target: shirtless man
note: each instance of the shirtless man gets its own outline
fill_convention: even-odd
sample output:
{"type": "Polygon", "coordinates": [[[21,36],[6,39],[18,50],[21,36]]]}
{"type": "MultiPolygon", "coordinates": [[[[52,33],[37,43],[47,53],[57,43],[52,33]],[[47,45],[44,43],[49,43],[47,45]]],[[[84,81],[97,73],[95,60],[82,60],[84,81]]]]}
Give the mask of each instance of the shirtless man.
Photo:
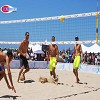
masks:
{"type": "Polygon", "coordinates": [[[13,58],[13,55],[11,51],[8,51],[7,54],[4,53],[0,51],[0,82],[3,78],[3,76],[9,89],[12,89],[16,94],[16,91],[13,84],[12,77],[10,69],[10,63],[13,58]],[[8,73],[9,81],[8,80],[6,75],[4,65],[6,65],[7,71],[8,73]],[[10,80],[10,84],[12,85],[9,85],[9,83],[10,80]]]}
{"type": "MultiPolygon", "coordinates": [[[[78,69],[80,66],[81,57],[79,56],[81,56],[82,48],[80,44],[75,44],[74,47],[74,52],[73,56],[74,60],[73,68],[73,72],[76,78],[76,82],[79,83],[80,79],[79,81],[78,74],[78,69]]],[[[80,40],[79,39],[76,35],[75,40],[76,41],[80,40]]]]}
{"type": "Polygon", "coordinates": [[[18,49],[18,51],[20,54],[20,63],[21,69],[19,73],[18,80],[17,79],[18,83],[22,74],[23,76],[25,81],[25,72],[26,74],[29,70],[29,65],[27,60],[26,55],[28,49],[29,41],[28,42],[29,36],[29,32],[26,32],[25,34],[25,38],[21,43],[18,49]],[[25,70],[25,71],[22,70],[26,69],[25,70]]]}
{"type": "MultiPolygon", "coordinates": [[[[50,72],[51,78],[52,76],[54,81],[58,80],[58,78],[56,76],[55,70],[57,62],[58,56],[58,47],[55,43],[55,38],[56,37],[52,36],[52,44],[49,45],[48,58],[49,59],[49,55],[50,57],[50,64],[49,69],[50,67],[50,72]]],[[[47,61],[48,61],[48,60],[47,60],[47,61]]]]}

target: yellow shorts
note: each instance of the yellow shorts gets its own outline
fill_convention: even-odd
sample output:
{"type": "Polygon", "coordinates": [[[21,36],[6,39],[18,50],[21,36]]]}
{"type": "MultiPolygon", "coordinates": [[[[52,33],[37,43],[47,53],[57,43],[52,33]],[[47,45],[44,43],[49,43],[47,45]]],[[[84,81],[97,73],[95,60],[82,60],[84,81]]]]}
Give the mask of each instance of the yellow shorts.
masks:
{"type": "Polygon", "coordinates": [[[55,68],[56,66],[56,57],[50,57],[50,65],[49,66],[51,72],[54,66],[55,68]]]}
{"type": "Polygon", "coordinates": [[[80,67],[80,56],[75,56],[75,57],[73,65],[73,69],[76,69],[80,67]]]}

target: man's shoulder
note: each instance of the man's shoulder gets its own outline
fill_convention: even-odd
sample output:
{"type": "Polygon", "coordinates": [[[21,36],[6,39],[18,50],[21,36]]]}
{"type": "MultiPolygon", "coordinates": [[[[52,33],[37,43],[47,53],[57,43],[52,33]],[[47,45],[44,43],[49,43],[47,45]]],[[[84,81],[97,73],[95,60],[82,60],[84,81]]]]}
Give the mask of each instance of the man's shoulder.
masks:
{"type": "Polygon", "coordinates": [[[49,44],[49,47],[53,46],[51,45],[53,44],[49,44]]]}
{"type": "Polygon", "coordinates": [[[79,46],[81,46],[81,44],[75,44],[74,47],[79,46]]]}
{"type": "Polygon", "coordinates": [[[5,60],[7,56],[5,53],[1,53],[3,54],[0,54],[1,55],[0,59],[1,59],[5,60]]]}
{"type": "Polygon", "coordinates": [[[21,43],[22,43],[26,40],[22,40],[21,43]]]}
{"type": "Polygon", "coordinates": [[[23,39],[21,43],[28,42],[29,44],[29,41],[24,39],[24,41],[23,39]]]}
{"type": "Polygon", "coordinates": [[[6,56],[6,54],[0,51],[0,55],[5,56],[6,56]]]}
{"type": "Polygon", "coordinates": [[[57,43],[56,45],[55,45],[57,49],[58,47],[57,43]]]}
{"type": "MultiPolygon", "coordinates": [[[[52,44],[49,44],[49,48],[50,47],[54,44],[50,43],[52,44]]],[[[58,47],[57,43],[56,45],[55,43],[55,47],[58,47]]]]}

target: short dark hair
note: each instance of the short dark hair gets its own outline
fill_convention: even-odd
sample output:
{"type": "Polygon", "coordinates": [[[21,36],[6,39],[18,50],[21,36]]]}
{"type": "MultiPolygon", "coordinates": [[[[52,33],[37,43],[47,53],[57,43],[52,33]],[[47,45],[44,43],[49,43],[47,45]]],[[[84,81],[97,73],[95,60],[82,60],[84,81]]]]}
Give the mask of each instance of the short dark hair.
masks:
{"type": "Polygon", "coordinates": [[[52,36],[52,38],[55,38],[55,36],[52,36]]]}
{"type": "Polygon", "coordinates": [[[30,32],[27,32],[26,31],[25,36],[30,34],[28,33],[30,32]]]}
{"type": "Polygon", "coordinates": [[[78,35],[77,37],[76,35],[75,40],[79,40],[78,35]]]}
{"type": "Polygon", "coordinates": [[[9,56],[13,57],[13,54],[11,50],[8,50],[7,53],[8,58],[9,56]]]}

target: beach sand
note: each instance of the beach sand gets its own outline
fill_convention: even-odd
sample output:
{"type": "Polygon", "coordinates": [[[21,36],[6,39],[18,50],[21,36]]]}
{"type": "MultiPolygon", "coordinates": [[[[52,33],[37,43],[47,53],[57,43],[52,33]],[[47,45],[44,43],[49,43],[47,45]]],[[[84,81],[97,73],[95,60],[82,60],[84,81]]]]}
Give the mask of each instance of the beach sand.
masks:
{"type": "Polygon", "coordinates": [[[80,82],[82,82],[81,84],[77,84],[74,76],[73,73],[65,70],[56,70],[56,72],[59,77],[58,85],[57,85],[53,83],[45,83],[43,84],[39,82],[39,77],[44,77],[50,79],[49,69],[30,69],[30,73],[29,71],[26,75],[26,80],[19,83],[17,82],[18,72],[19,74],[19,69],[11,69],[12,74],[13,78],[14,85],[17,93],[14,93],[11,89],[10,91],[7,87],[4,79],[3,78],[1,82],[0,80],[0,100],[99,100],[100,98],[100,74],[82,73],[81,71],[79,74],[80,82]]]}

